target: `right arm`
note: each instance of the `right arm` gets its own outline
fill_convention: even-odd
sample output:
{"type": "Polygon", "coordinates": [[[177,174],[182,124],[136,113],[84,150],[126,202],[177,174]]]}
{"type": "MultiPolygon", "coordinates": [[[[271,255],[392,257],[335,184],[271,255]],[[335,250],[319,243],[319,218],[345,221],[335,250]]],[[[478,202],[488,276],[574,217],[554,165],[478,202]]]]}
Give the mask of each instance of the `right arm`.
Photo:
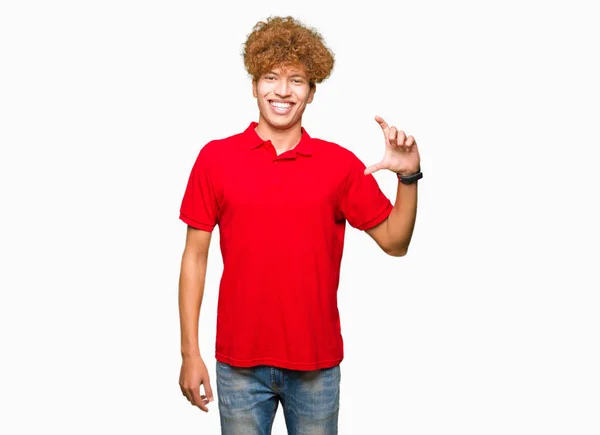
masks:
{"type": "Polygon", "coordinates": [[[200,355],[198,335],[199,317],[204,291],[209,247],[212,233],[207,231],[201,230],[188,226],[187,231],[185,249],[182,257],[181,270],[179,282],[179,308],[180,320],[182,365],[180,377],[180,385],[182,392],[193,405],[197,406],[204,411],[208,412],[206,405],[209,401],[213,401],[213,395],[209,377],[205,364],[200,355]],[[203,384],[206,395],[200,395],[200,384],[203,384]]]}
{"type": "Polygon", "coordinates": [[[183,358],[200,355],[198,336],[199,314],[204,292],[209,246],[212,233],[187,226],[186,243],[182,259],[179,283],[179,306],[181,337],[181,353],[183,358]]]}

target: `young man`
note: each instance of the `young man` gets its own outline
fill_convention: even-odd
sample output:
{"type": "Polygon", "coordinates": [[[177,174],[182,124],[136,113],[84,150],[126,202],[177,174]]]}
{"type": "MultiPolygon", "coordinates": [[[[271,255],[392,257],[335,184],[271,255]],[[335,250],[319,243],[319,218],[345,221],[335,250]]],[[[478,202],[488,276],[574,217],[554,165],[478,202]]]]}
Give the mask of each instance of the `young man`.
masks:
{"type": "Polygon", "coordinates": [[[385,136],[384,159],[368,168],[350,151],[335,143],[311,137],[301,125],[303,112],[315,97],[316,85],[329,77],[335,60],[332,52],[325,46],[320,35],[290,17],[276,17],[257,23],[245,44],[244,59],[259,110],[259,121],[251,123],[243,132],[206,144],[200,151],[192,169],[180,209],[180,219],[188,225],[180,279],[181,348],[183,359],[180,377],[181,392],[194,405],[206,412],[214,397],[209,375],[198,346],[198,326],[211,232],[218,223],[224,268],[219,290],[216,347],[217,388],[222,434],[269,434],[280,400],[289,434],[312,433],[336,434],[339,406],[340,363],[344,355],[337,301],[337,293],[346,222],[358,229],[366,231],[388,255],[405,256],[413,233],[417,204],[417,182],[420,177],[420,159],[415,140],[376,116],[385,136]],[[383,168],[399,174],[395,206],[381,191],[372,173],[383,168]],[[204,386],[205,395],[200,395],[200,385],[204,386]]]}

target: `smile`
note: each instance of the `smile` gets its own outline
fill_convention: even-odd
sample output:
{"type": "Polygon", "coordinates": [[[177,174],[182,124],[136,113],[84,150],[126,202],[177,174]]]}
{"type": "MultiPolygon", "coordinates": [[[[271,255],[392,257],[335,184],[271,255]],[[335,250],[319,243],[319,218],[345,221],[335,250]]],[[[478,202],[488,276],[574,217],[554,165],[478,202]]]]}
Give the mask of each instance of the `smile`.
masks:
{"type": "Polygon", "coordinates": [[[274,111],[279,114],[284,114],[288,113],[291,109],[293,105],[293,103],[285,103],[281,102],[269,101],[270,104],[274,111]]]}

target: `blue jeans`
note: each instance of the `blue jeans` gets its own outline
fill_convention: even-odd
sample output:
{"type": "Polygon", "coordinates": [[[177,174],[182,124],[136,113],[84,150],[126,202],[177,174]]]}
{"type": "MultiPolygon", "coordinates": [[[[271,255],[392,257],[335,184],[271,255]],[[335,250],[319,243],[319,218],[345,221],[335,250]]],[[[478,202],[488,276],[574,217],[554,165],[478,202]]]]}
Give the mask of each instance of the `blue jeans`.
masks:
{"type": "Polygon", "coordinates": [[[341,373],[339,365],[329,368],[308,371],[294,370],[262,365],[245,368],[237,367],[216,361],[217,393],[222,435],[270,435],[279,402],[281,400],[288,435],[337,435],[341,373]]]}

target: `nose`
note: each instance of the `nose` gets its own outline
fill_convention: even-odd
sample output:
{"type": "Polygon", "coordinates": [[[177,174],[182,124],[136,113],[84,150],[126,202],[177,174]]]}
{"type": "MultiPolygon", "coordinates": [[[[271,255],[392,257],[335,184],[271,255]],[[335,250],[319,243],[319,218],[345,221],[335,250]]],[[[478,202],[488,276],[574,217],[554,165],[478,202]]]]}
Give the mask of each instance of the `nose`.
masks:
{"type": "Polygon", "coordinates": [[[291,89],[287,81],[288,80],[278,80],[277,84],[274,91],[277,96],[283,98],[289,96],[291,93],[291,89]]]}

